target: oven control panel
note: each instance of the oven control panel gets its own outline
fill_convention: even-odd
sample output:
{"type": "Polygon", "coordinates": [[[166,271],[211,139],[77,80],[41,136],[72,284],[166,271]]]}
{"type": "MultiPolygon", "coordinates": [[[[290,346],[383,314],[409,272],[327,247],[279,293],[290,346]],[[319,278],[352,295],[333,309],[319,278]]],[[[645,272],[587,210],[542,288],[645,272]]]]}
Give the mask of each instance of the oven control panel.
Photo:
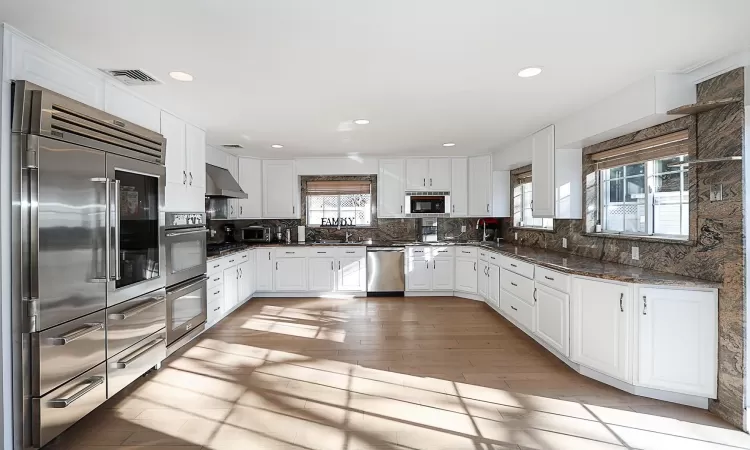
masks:
{"type": "Polygon", "coordinates": [[[201,226],[205,225],[205,213],[166,213],[166,227],[178,227],[197,226],[201,226]]]}

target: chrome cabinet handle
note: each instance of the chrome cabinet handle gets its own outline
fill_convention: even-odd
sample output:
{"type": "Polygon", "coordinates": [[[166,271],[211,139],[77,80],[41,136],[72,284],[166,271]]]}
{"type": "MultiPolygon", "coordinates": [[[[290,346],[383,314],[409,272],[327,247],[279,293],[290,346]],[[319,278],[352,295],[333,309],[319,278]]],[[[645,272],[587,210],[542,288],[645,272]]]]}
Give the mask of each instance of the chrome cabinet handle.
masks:
{"type": "Polygon", "coordinates": [[[331,261],[331,269],[333,272],[334,268],[334,263],[335,262],[331,261]]]}
{"type": "Polygon", "coordinates": [[[293,208],[293,214],[295,214],[296,210],[296,206],[295,208],[294,204],[292,210],[293,208]]]}
{"type": "Polygon", "coordinates": [[[515,287],[518,287],[517,284],[516,284],[512,282],[510,282],[511,285],[515,287]]]}
{"type": "Polygon", "coordinates": [[[139,314],[144,311],[154,306],[158,305],[162,303],[166,300],[165,296],[153,297],[150,301],[145,303],[131,308],[126,310],[121,313],[113,313],[108,315],[108,318],[112,320],[125,320],[129,318],[139,314]]]}
{"type": "Polygon", "coordinates": [[[230,205],[230,214],[234,215],[232,214],[234,214],[234,210],[233,205],[230,205]]]}
{"type": "Polygon", "coordinates": [[[278,260],[275,265],[276,266],[276,270],[280,270],[278,268],[278,260]]]}
{"type": "Polygon", "coordinates": [[[426,180],[427,179],[423,178],[423,186],[426,186],[426,180]]]}
{"type": "Polygon", "coordinates": [[[452,205],[452,212],[455,213],[455,205],[452,205]]]}
{"type": "Polygon", "coordinates": [[[193,176],[191,171],[190,173],[190,184],[192,187],[193,183],[193,176]]]}
{"type": "Polygon", "coordinates": [[[187,184],[187,176],[186,171],[183,170],[183,184],[187,184]]]}
{"type": "Polygon", "coordinates": [[[619,302],[620,304],[620,308],[621,312],[625,312],[624,311],[623,303],[624,293],[621,293],[619,302]]]}
{"type": "Polygon", "coordinates": [[[533,295],[534,301],[536,304],[537,300],[537,288],[534,288],[533,295]]]}
{"type": "Polygon", "coordinates": [[[517,311],[518,311],[517,308],[511,305],[512,306],[510,306],[512,310],[517,311]]]}
{"type": "Polygon", "coordinates": [[[217,295],[221,293],[221,290],[215,292],[214,293],[213,295],[217,295]]]}
{"type": "Polygon", "coordinates": [[[114,367],[120,369],[124,369],[141,357],[160,344],[166,340],[163,338],[158,338],[150,343],[150,344],[143,347],[128,357],[117,362],[113,364],[114,367]]]}
{"type": "Polygon", "coordinates": [[[338,270],[341,270],[341,261],[339,261],[338,266],[338,270]]]}
{"type": "Polygon", "coordinates": [[[222,308],[219,306],[217,307],[213,310],[215,312],[220,310],[222,308]]]}
{"type": "Polygon", "coordinates": [[[436,262],[437,261],[433,260],[433,269],[437,268],[436,267],[436,262]]]}
{"type": "Polygon", "coordinates": [[[96,376],[88,379],[84,382],[87,384],[84,388],[67,398],[52,399],[46,404],[51,408],[65,408],[69,406],[74,402],[104,383],[104,377],[96,376]]]}
{"type": "Polygon", "coordinates": [[[510,266],[516,268],[517,268],[517,265],[516,265],[512,263],[511,262],[510,266]]]}
{"type": "Polygon", "coordinates": [[[62,346],[72,342],[83,337],[87,335],[103,329],[105,325],[102,323],[90,323],[83,327],[72,331],[64,335],[57,337],[49,339],[50,344],[57,346],[62,346]]]}
{"type": "Polygon", "coordinates": [[[426,261],[426,269],[429,269],[429,261],[426,261]]]}
{"type": "Polygon", "coordinates": [[[550,277],[545,275],[545,277],[544,275],[545,279],[552,281],[554,281],[554,278],[550,277]]]}
{"type": "Polygon", "coordinates": [[[477,264],[478,263],[474,262],[474,269],[475,273],[477,269],[477,264]]]}
{"type": "Polygon", "coordinates": [[[489,206],[491,205],[487,204],[486,211],[489,212],[489,206]]]}
{"type": "Polygon", "coordinates": [[[271,260],[271,253],[269,250],[268,255],[268,260],[271,260]]]}
{"type": "Polygon", "coordinates": [[[643,315],[647,315],[647,299],[645,295],[643,297],[643,315]]]}
{"type": "Polygon", "coordinates": [[[434,185],[433,184],[432,178],[430,178],[430,186],[434,185]]]}
{"type": "Polygon", "coordinates": [[[243,206],[240,206],[240,215],[243,215],[243,206]]]}

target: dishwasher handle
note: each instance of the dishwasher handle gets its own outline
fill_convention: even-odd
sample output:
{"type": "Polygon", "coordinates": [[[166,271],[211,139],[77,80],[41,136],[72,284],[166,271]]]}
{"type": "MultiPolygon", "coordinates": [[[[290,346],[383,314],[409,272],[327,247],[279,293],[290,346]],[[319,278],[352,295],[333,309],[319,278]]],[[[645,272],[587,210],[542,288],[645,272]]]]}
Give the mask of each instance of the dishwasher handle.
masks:
{"type": "Polygon", "coordinates": [[[405,252],[405,248],[401,247],[370,247],[372,248],[367,248],[367,252],[405,252]]]}

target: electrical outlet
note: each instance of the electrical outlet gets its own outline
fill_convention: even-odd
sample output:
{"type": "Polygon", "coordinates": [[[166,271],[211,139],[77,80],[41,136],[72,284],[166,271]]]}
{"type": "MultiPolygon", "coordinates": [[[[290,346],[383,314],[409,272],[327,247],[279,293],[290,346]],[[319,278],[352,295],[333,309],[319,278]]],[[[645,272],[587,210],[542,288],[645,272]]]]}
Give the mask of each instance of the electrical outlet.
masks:
{"type": "Polygon", "coordinates": [[[518,240],[518,234],[516,231],[514,234],[514,240],[518,240]]]}
{"type": "Polygon", "coordinates": [[[462,225],[461,228],[461,232],[463,232],[461,233],[466,232],[466,225],[462,225]]]}
{"type": "Polygon", "coordinates": [[[633,260],[639,260],[639,247],[635,247],[634,245],[631,250],[631,256],[633,260]]]}
{"type": "Polygon", "coordinates": [[[567,248],[567,238],[562,238],[562,246],[563,248],[567,248]]]}

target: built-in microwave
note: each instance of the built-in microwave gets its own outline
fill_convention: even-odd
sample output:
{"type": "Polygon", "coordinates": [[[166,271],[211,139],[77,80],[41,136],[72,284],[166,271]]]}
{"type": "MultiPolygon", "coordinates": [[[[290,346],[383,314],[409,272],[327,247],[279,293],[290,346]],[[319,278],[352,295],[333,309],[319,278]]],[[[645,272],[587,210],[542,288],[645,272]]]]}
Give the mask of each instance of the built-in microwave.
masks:
{"type": "Polygon", "coordinates": [[[450,212],[449,208],[450,202],[450,196],[448,192],[406,192],[406,196],[407,214],[412,216],[431,215],[429,216],[442,215],[448,215],[450,212]]]}
{"type": "Polygon", "coordinates": [[[241,240],[244,242],[270,242],[271,238],[271,228],[266,226],[249,226],[241,229],[241,240]]]}

